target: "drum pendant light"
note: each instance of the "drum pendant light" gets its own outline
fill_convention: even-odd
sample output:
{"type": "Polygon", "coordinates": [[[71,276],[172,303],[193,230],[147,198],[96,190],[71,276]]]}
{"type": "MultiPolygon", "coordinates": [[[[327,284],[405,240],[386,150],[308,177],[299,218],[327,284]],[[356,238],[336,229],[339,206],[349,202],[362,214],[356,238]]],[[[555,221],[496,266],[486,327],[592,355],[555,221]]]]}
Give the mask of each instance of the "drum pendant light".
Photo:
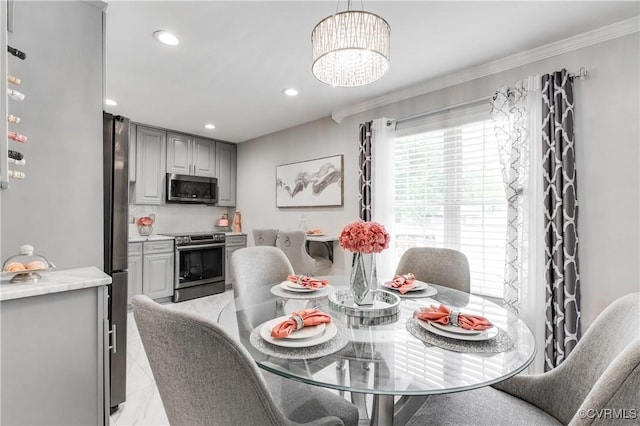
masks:
{"type": "Polygon", "coordinates": [[[351,1],[349,0],[347,10],[327,17],[318,23],[312,31],[312,73],[318,80],[329,85],[340,87],[353,87],[365,85],[374,82],[383,76],[390,66],[389,56],[390,46],[390,26],[385,20],[377,15],[361,10],[351,10],[351,1]]]}

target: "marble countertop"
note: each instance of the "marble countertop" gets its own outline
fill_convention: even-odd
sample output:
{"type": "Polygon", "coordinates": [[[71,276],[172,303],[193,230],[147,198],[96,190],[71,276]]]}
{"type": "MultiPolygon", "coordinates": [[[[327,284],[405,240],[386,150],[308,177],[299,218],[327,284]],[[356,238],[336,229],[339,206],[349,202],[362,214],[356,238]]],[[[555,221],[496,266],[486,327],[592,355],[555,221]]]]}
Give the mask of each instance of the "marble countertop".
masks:
{"type": "Polygon", "coordinates": [[[40,272],[42,279],[36,283],[10,283],[9,281],[15,274],[10,274],[2,273],[0,281],[0,301],[10,300],[80,289],[100,286],[110,284],[112,281],[111,277],[96,267],[87,267],[74,269],[57,270],[46,272],[40,272]]]}
{"type": "Polygon", "coordinates": [[[172,240],[175,238],[172,236],[165,235],[159,234],[151,234],[153,235],[145,236],[133,236],[129,237],[128,241],[129,243],[138,242],[153,241],[168,240],[172,240]]]}

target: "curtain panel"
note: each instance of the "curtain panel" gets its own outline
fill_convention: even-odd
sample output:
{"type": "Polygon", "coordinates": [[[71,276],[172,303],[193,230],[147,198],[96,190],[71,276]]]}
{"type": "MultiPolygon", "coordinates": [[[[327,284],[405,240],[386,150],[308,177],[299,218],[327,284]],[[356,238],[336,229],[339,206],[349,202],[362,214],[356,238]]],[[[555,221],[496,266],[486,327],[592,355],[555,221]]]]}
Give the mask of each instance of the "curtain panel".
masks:
{"type": "Polygon", "coordinates": [[[522,284],[523,262],[527,260],[523,255],[526,241],[524,217],[523,193],[528,182],[528,151],[529,143],[528,130],[530,126],[528,119],[527,99],[528,91],[523,81],[518,81],[512,89],[502,85],[491,100],[491,115],[498,144],[498,149],[507,204],[507,234],[505,252],[504,287],[503,303],[517,313],[520,313],[520,289],[522,284]]]}
{"type": "Polygon", "coordinates": [[[544,218],[545,236],[545,261],[546,307],[545,330],[546,335],[545,356],[545,370],[550,370],[559,365],[571,352],[581,337],[580,304],[580,285],[578,263],[578,235],[577,230],[578,208],[576,185],[573,81],[565,69],[542,76],[542,140],[543,184],[545,212],[544,218]]]}
{"type": "Polygon", "coordinates": [[[372,121],[360,124],[359,131],[359,218],[365,221],[370,221],[372,216],[372,189],[371,185],[372,181],[372,146],[371,142],[372,138],[372,121]]]}

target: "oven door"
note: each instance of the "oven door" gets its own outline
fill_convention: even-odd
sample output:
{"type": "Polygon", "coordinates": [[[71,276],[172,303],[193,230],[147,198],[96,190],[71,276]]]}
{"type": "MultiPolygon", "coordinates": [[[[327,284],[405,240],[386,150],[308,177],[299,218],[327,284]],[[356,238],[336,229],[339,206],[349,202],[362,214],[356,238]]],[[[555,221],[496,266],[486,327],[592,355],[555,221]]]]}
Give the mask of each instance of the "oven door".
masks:
{"type": "Polygon", "coordinates": [[[217,282],[225,280],[225,244],[203,244],[199,245],[180,246],[176,247],[176,274],[175,287],[176,289],[217,282]]]}

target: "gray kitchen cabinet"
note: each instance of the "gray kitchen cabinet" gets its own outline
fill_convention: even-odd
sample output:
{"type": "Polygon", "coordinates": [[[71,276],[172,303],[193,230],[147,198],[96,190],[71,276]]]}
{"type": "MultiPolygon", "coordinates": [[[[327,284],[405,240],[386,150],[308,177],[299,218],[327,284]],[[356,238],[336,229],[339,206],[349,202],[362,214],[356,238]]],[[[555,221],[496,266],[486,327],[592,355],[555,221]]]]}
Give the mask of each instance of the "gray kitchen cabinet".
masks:
{"type": "Polygon", "coordinates": [[[159,241],[133,242],[128,244],[129,249],[128,258],[128,302],[130,305],[132,299],[135,295],[142,294],[146,295],[153,299],[169,297],[173,295],[174,285],[174,240],[161,240],[159,241]]]}
{"type": "Polygon", "coordinates": [[[129,182],[136,182],[136,135],[137,125],[133,123],[130,123],[129,142],[129,157],[128,161],[129,165],[129,182]]]}
{"type": "Polygon", "coordinates": [[[164,240],[162,241],[148,241],[143,243],[143,260],[142,283],[142,293],[153,299],[173,296],[174,286],[174,240],[164,240]]]}
{"type": "Polygon", "coordinates": [[[169,173],[207,177],[215,177],[215,157],[216,153],[215,148],[215,141],[191,136],[178,133],[169,132],[167,135],[167,147],[166,168],[169,173]]]}
{"type": "Polygon", "coordinates": [[[134,194],[135,204],[164,204],[164,191],[166,176],[166,132],[158,129],[143,126],[138,124],[136,128],[136,180],[134,194]]]}
{"type": "Polygon", "coordinates": [[[140,294],[143,294],[143,257],[142,242],[138,242],[134,243],[129,243],[128,248],[128,304],[130,304],[133,297],[140,294]]]}
{"type": "MultiPolygon", "coordinates": [[[[55,289],[56,292],[1,301],[0,320],[2,324],[0,366],[2,373],[1,389],[0,424],[7,425],[109,425],[109,377],[107,295],[106,285],[84,288],[76,288],[70,291],[55,289]]],[[[54,288],[62,281],[51,278],[45,283],[54,288]]]]}
{"type": "Polygon", "coordinates": [[[218,182],[218,206],[223,206],[232,207],[236,205],[236,176],[237,148],[235,144],[216,142],[216,151],[215,155],[216,161],[216,175],[218,182]]]}
{"type": "Polygon", "coordinates": [[[231,271],[230,260],[233,253],[237,250],[243,248],[247,246],[246,235],[227,235],[225,243],[225,285],[232,285],[231,271]]]}

